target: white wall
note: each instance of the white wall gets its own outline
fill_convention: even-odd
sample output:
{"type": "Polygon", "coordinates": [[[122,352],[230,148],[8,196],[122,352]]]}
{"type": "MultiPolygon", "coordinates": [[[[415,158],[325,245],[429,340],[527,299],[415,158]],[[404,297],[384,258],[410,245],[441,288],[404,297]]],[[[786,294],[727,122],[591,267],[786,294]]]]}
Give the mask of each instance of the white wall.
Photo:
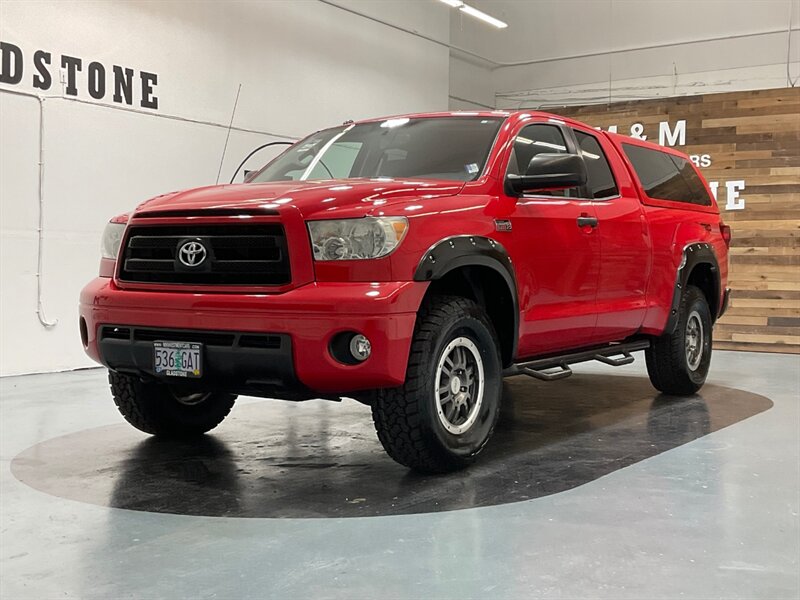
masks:
{"type": "MultiPolygon", "coordinates": [[[[474,0],[474,5],[509,23],[509,28],[500,31],[453,11],[450,42],[491,60],[490,81],[497,108],[532,108],[787,86],[787,50],[792,80],[800,76],[800,0],[554,0],[520,1],[508,0],[474,0]],[[788,45],[790,17],[793,29],[791,50],[788,45]]],[[[451,64],[451,88],[467,89],[474,76],[474,68],[451,64]]],[[[464,102],[451,100],[451,106],[462,106],[464,102]]]]}
{"type": "MultiPolygon", "coordinates": [[[[155,194],[215,182],[238,83],[243,85],[221,179],[225,181],[250,148],[275,138],[264,132],[294,137],[349,119],[421,110],[445,110],[448,102],[448,49],[316,0],[253,2],[0,2],[0,40],[18,45],[25,55],[23,82],[0,88],[47,94],[44,106],[44,218],[43,305],[47,319],[59,321],[47,330],[36,316],[38,135],[38,101],[0,92],[0,375],[74,368],[93,364],[82,354],[77,325],[78,290],[97,272],[100,233],[108,218],[155,194]],[[107,98],[101,101],[91,99],[86,89],[86,67],[90,60],[158,73],[159,110],[144,114],[122,111],[107,98]],[[33,52],[40,49],[52,52],[54,64],[63,53],[84,59],[84,71],[78,75],[78,102],[65,99],[55,66],[53,87],[45,93],[32,89],[33,52]]],[[[445,41],[449,34],[449,14],[434,2],[339,0],[342,5],[445,41]]],[[[266,150],[249,167],[271,156],[266,150]]]]}
{"type": "Polygon", "coordinates": [[[455,110],[478,110],[495,107],[495,91],[492,76],[492,71],[488,63],[451,53],[450,68],[450,109],[455,110]]]}

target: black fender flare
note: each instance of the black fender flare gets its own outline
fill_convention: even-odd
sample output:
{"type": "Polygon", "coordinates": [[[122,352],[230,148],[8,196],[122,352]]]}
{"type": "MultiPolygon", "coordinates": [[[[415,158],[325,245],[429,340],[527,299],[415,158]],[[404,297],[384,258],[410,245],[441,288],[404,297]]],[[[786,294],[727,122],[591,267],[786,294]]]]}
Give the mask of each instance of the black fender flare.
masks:
{"type": "Polygon", "coordinates": [[[677,272],[671,307],[664,333],[670,334],[675,332],[678,322],[678,310],[682,293],[694,268],[702,263],[710,266],[716,287],[717,299],[715,297],[716,311],[712,305],[712,316],[715,322],[719,315],[719,298],[721,279],[718,260],[711,245],[707,243],[693,243],[684,247],[680,265],[677,272]]]}
{"type": "Polygon", "coordinates": [[[460,235],[442,239],[427,250],[420,260],[413,277],[414,281],[431,281],[440,279],[450,272],[461,267],[476,266],[487,267],[498,273],[504,280],[511,296],[513,308],[513,335],[511,355],[512,360],[516,358],[519,334],[519,303],[516,276],[510,256],[502,244],[491,238],[475,235],[460,235]]]}

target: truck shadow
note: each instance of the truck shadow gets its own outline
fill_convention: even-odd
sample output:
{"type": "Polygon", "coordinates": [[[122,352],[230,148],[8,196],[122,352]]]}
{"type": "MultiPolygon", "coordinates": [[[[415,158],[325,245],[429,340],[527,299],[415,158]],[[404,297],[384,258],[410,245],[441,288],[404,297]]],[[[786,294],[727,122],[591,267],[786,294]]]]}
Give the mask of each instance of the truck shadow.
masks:
{"type": "MultiPolygon", "coordinates": [[[[88,430],[42,442],[24,451],[12,461],[12,471],[20,481],[49,494],[103,506],[162,513],[231,517],[302,518],[374,516],[439,512],[526,501],[569,490],[671,450],[769,409],[773,402],[758,394],[707,384],[699,394],[686,399],[657,395],[646,378],[579,374],[553,385],[519,377],[504,381],[503,410],[494,436],[475,466],[458,473],[441,476],[423,476],[412,473],[388,459],[376,439],[367,407],[348,400],[340,405],[319,401],[298,404],[270,401],[242,404],[213,434],[194,441],[167,441],[143,437],[125,424],[88,430]]],[[[705,452],[691,462],[692,478],[702,478],[719,468],[720,457],[714,452],[705,452]]]]}

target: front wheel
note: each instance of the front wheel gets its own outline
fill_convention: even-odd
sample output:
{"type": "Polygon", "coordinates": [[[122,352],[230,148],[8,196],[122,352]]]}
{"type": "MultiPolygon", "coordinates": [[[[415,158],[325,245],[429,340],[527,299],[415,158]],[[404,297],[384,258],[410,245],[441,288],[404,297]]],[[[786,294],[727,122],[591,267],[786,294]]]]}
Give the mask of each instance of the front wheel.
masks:
{"type": "Polygon", "coordinates": [[[502,387],[502,366],[497,338],[491,323],[481,307],[466,298],[444,296],[434,298],[420,313],[412,342],[405,384],[399,388],[378,391],[372,407],[373,418],[379,439],[387,452],[394,460],[414,470],[427,473],[442,473],[456,470],[471,464],[490,438],[498,417],[502,387]]]}
{"type": "Polygon", "coordinates": [[[143,432],[166,437],[183,437],[200,435],[216,427],[229,413],[236,399],[236,395],[189,390],[159,382],[144,381],[137,377],[109,371],[109,381],[114,401],[120,413],[130,424],[143,432]]]}
{"type": "Polygon", "coordinates": [[[653,387],[667,394],[683,396],[695,394],[705,382],[710,366],[712,347],[712,321],[709,306],[705,296],[701,290],[694,286],[687,286],[681,298],[678,311],[678,322],[674,332],[660,336],[646,352],[646,361],[648,373],[653,387]]]}

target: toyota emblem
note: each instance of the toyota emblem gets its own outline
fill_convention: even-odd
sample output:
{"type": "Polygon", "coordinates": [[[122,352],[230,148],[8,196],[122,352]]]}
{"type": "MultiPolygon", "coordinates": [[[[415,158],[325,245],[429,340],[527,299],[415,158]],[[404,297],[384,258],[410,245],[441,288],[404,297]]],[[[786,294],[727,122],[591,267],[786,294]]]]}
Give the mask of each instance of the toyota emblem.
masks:
{"type": "Polygon", "coordinates": [[[187,241],[180,246],[178,252],[178,257],[181,263],[188,267],[196,267],[202,264],[207,259],[207,249],[200,241],[187,241]]]}

